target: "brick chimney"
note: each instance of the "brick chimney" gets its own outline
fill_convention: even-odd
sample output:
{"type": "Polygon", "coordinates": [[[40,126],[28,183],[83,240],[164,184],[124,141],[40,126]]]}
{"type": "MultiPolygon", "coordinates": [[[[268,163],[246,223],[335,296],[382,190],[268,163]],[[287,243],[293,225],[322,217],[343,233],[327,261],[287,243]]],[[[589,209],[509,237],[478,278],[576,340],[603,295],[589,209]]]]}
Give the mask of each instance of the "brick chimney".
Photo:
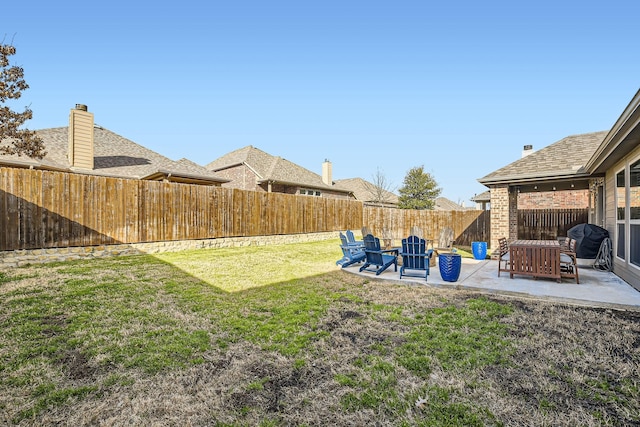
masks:
{"type": "Polygon", "coordinates": [[[332,180],[332,166],[331,162],[327,159],[325,159],[325,160],[322,164],[322,180],[326,185],[331,186],[333,185],[332,180]]]}
{"type": "Polygon", "coordinates": [[[75,108],[70,110],[68,135],[69,147],[68,155],[70,164],[72,168],[87,169],[94,169],[94,117],[93,113],[89,113],[86,105],[80,104],[76,104],[75,108]]]}
{"type": "Polygon", "coordinates": [[[524,145],[521,158],[523,158],[529,155],[534,152],[533,147],[533,145],[524,145]]]}

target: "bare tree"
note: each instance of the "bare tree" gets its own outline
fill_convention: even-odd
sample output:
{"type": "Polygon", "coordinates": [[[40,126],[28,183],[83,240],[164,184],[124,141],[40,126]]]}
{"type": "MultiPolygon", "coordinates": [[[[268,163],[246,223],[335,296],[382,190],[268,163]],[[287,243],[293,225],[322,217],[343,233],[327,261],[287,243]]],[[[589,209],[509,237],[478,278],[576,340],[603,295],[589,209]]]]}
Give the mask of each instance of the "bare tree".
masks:
{"type": "Polygon", "coordinates": [[[386,204],[391,202],[389,193],[393,193],[395,189],[379,167],[376,172],[372,177],[372,183],[365,181],[366,190],[370,194],[372,202],[380,206],[384,206],[386,204]]]}
{"type": "Polygon", "coordinates": [[[32,118],[32,112],[27,106],[22,114],[17,112],[5,105],[7,101],[11,99],[15,100],[20,98],[23,91],[29,87],[24,78],[24,69],[18,66],[10,64],[9,57],[15,54],[16,50],[14,46],[3,42],[0,46],[0,104],[3,104],[0,108],[0,141],[7,141],[8,145],[0,146],[0,153],[9,154],[25,155],[32,158],[42,159],[46,154],[43,142],[34,132],[27,129],[19,129],[26,121],[32,118]]]}

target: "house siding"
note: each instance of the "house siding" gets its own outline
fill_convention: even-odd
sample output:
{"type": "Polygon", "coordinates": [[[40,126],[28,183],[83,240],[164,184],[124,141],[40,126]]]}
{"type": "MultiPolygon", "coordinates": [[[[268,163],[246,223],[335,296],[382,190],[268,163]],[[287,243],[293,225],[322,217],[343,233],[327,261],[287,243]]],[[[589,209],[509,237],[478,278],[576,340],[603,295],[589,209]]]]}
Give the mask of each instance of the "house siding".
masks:
{"type": "Polygon", "coordinates": [[[616,184],[615,175],[620,169],[624,168],[627,162],[636,160],[640,155],[640,147],[638,147],[629,153],[624,159],[617,163],[611,168],[607,170],[605,184],[606,210],[606,228],[612,238],[613,248],[614,272],[624,280],[636,289],[640,291],[640,269],[628,262],[628,255],[624,261],[615,256],[617,240],[616,211],[615,197],[616,191],[616,184]]]}
{"type": "Polygon", "coordinates": [[[94,168],[94,115],[88,112],[76,109],[70,111],[69,128],[69,159],[71,166],[90,170],[94,168]]]}

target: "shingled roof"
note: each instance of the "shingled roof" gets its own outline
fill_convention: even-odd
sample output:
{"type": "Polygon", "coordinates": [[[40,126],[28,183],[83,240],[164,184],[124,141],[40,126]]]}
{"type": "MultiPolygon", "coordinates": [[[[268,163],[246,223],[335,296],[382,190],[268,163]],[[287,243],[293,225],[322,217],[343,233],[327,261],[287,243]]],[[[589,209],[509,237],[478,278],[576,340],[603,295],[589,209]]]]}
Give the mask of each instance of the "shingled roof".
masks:
{"type": "Polygon", "coordinates": [[[442,211],[457,211],[462,210],[473,209],[471,208],[465,207],[448,199],[444,197],[436,197],[434,209],[442,211]]]}
{"type": "MultiPolygon", "coordinates": [[[[374,184],[361,178],[348,178],[350,179],[335,180],[335,186],[351,192],[357,200],[367,203],[380,203],[380,201],[376,200],[377,192],[374,184]]],[[[383,189],[382,192],[383,199],[381,202],[386,205],[398,205],[398,195],[383,189]]]]}
{"type": "Polygon", "coordinates": [[[474,196],[471,200],[477,203],[488,202],[490,202],[491,198],[490,190],[488,190],[474,196]]]}
{"type": "Polygon", "coordinates": [[[484,185],[507,183],[514,183],[541,180],[570,178],[585,177],[589,175],[585,166],[604,139],[608,131],[590,133],[568,136],[552,144],[493,172],[477,180],[484,185]]]}
{"type": "Polygon", "coordinates": [[[69,145],[68,138],[68,127],[50,128],[36,131],[37,135],[42,138],[47,154],[42,160],[31,159],[23,156],[11,155],[0,155],[0,164],[12,166],[64,171],[70,171],[87,174],[124,178],[143,179],[169,179],[175,181],[208,184],[223,183],[229,181],[217,176],[205,168],[185,159],[174,161],[100,126],[94,126],[94,168],[80,170],[72,168],[68,156],[69,145]]]}
{"type": "Polygon", "coordinates": [[[269,182],[278,183],[287,185],[300,186],[318,189],[330,190],[347,193],[351,192],[335,186],[331,186],[324,183],[321,176],[283,158],[271,155],[255,147],[249,145],[226,154],[211,162],[205,166],[209,171],[216,172],[236,166],[244,164],[254,172],[258,178],[258,182],[269,182]]]}

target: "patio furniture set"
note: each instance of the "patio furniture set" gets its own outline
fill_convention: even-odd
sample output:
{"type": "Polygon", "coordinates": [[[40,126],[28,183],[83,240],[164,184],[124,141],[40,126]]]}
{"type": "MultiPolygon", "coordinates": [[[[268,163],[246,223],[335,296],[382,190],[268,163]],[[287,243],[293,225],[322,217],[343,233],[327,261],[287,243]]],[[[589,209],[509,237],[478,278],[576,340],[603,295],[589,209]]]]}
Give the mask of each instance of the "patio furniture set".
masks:
{"type": "Polygon", "coordinates": [[[461,260],[459,254],[444,251],[453,251],[453,231],[444,230],[445,239],[440,239],[438,247],[433,248],[433,241],[422,238],[422,231],[414,226],[411,231],[411,235],[401,240],[401,247],[392,247],[392,239],[388,233],[384,233],[382,246],[379,238],[374,236],[367,228],[363,229],[363,241],[357,241],[350,229],[344,233],[340,232],[341,246],[343,257],[335,263],[345,268],[357,263],[362,263],[358,271],[372,271],[378,276],[393,264],[394,271],[398,271],[398,257],[402,261],[400,265],[400,280],[403,276],[424,277],[427,281],[434,254],[439,254],[441,274],[446,281],[445,276],[451,277],[453,282],[459,277],[461,260]]]}
{"type": "Polygon", "coordinates": [[[503,272],[509,273],[511,279],[516,275],[530,276],[535,279],[540,278],[549,278],[561,282],[562,278],[574,278],[579,285],[579,277],[576,253],[576,240],[567,238],[562,242],[555,240],[516,240],[508,244],[506,238],[499,238],[499,254],[498,259],[499,263],[498,276],[503,272]]]}
{"type": "MultiPolygon", "coordinates": [[[[402,239],[401,247],[392,247],[390,243],[381,244],[379,239],[365,229],[365,234],[362,241],[357,241],[350,230],[340,234],[343,257],[335,263],[345,268],[357,263],[362,263],[358,271],[372,271],[378,276],[393,264],[394,271],[398,271],[398,257],[403,261],[400,267],[400,278],[408,275],[428,278],[430,263],[433,267],[434,254],[438,254],[439,270],[444,281],[456,281],[460,273],[461,263],[461,255],[454,253],[452,236],[448,237],[449,241],[434,247],[432,241],[422,238],[420,229],[412,229],[409,237],[402,239]],[[410,274],[409,269],[415,273],[410,274]]],[[[498,275],[502,272],[509,273],[509,277],[513,279],[515,275],[529,276],[535,279],[542,278],[554,279],[559,282],[564,278],[573,278],[579,285],[579,276],[576,253],[576,240],[568,237],[564,241],[554,240],[516,240],[508,244],[506,238],[499,238],[498,275]]],[[[474,242],[473,249],[475,259],[483,259],[486,254],[486,242],[474,242]]],[[[450,236],[447,229],[440,235],[450,236]]]]}

